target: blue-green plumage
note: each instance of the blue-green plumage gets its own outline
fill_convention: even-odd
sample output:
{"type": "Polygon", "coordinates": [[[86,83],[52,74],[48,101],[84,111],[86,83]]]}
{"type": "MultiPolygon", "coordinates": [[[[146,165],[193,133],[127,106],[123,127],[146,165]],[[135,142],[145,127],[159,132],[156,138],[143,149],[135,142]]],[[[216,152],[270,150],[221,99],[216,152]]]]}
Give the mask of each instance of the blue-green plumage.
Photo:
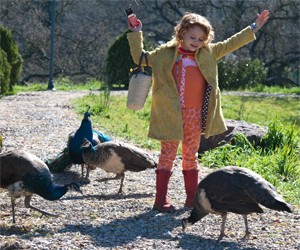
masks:
{"type": "MultiPolygon", "coordinates": [[[[83,176],[83,170],[85,162],[84,161],[82,155],[82,151],[81,146],[83,142],[86,139],[93,143],[91,144],[94,146],[99,144],[103,142],[111,141],[110,137],[100,132],[95,130],[92,128],[92,124],[90,118],[90,114],[87,110],[87,112],[85,112],[84,117],[79,128],[75,133],[70,135],[68,141],[68,151],[70,159],[73,164],[81,164],[82,168],[82,178],[83,176]]],[[[89,168],[87,171],[86,178],[88,177],[89,173],[89,168]]]]}
{"type": "Polygon", "coordinates": [[[53,215],[41,210],[30,205],[31,195],[36,194],[48,200],[59,200],[67,191],[72,190],[81,192],[78,184],[72,183],[65,185],[58,185],[53,183],[51,174],[46,164],[36,156],[27,152],[20,150],[13,150],[6,152],[0,154],[0,175],[1,179],[0,183],[0,187],[8,190],[11,197],[13,218],[13,222],[15,222],[14,208],[15,204],[15,200],[21,196],[25,196],[25,205],[46,215],[53,215]]]}
{"type": "Polygon", "coordinates": [[[83,164],[84,162],[82,157],[82,153],[81,146],[83,142],[86,139],[93,143],[91,144],[94,146],[98,144],[104,142],[109,141],[112,139],[110,137],[100,132],[95,130],[92,128],[92,124],[90,118],[90,114],[89,112],[85,112],[84,117],[78,130],[75,132],[74,136],[69,139],[68,148],[69,153],[71,160],[73,164],[83,164]]]}
{"type": "MultiPolygon", "coordinates": [[[[92,127],[92,123],[90,119],[90,113],[85,111],[84,117],[81,122],[80,127],[76,131],[69,134],[68,139],[67,146],[55,159],[51,160],[47,160],[46,162],[51,172],[55,173],[56,172],[60,172],[67,168],[72,166],[72,164],[81,164],[82,168],[82,176],[83,178],[84,162],[82,156],[81,146],[84,140],[87,139],[92,142],[93,146],[104,142],[111,141],[110,137],[99,131],[94,130],[92,127]]],[[[88,169],[86,177],[88,177],[89,169],[88,169]]]]}
{"type": "Polygon", "coordinates": [[[55,184],[52,182],[52,178],[49,171],[44,171],[44,169],[38,173],[40,174],[36,176],[34,176],[30,173],[26,175],[22,178],[24,185],[25,189],[42,197],[45,199],[53,201],[53,200],[57,200],[61,198],[68,190],[68,186],[64,186],[55,184]]]}
{"type": "Polygon", "coordinates": [[[93,146],[94,146],[100,143],[107,142],[113,140],[107,135],[106,135],[99,131],[97,131],[93,129],[93,140],[92,142],[93,146]],[[96,138],[100,141],[95,140],[95,136],[96,138]]]}
{"type": "Polygon", "coordinates": [[[93,132],[92,125],[89,112],[86,112],[79,128],[75,133],[73,137],[69,139],[68,148],[69,155],[73,164],[83,164],[84,162],[82,158],[81,149],[81,145],[83,141],[85,138],[92,142],[93,138],[93,132]]]}

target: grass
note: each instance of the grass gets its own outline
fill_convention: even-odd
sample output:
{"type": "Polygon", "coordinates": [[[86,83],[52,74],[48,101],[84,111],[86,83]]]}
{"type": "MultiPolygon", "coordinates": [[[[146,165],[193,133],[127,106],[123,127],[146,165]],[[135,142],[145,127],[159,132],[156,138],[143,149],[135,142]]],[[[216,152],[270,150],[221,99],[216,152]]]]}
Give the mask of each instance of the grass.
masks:
{"type": "Polygon", "coordinates": [[[224,115],[227,119],[244,120],[253,123],[261,125],[266,125],[270,121],[274,120],[289,124],[294,123],[296,124],[298,129],[300,130],[300,103],[299,99],[293,98],[277,98],[255,97],[247,97],[227,95],[222,95],[222,104],[224,115]]]}
{"type": "Polygon", "coordinates": [[[229,144],[204,153],[201,158],[203,165],[214,168],[219,168],[224,166],[233,165],[242,166],[250,169],[258,173],[275,186],[280,193],[284,194],[285,198],[289,201],[299,205],[300,203],[300,159],[299,155],[300,151],[299,133],[295,131],[294,126],[284,126],[281,124],[272,122],[269,126],[269,132],[258,145],[251,145],[244,135],[240,135],[236,136],[234,145],[229,144]]]}
{"type": "Polygon", "coordinates": [[[98,95],[90,94],[73,102],[77,113],[83,114],[86,110],[87,104],[91,107],[89,111],[92,116],[93,125],[116,137],[123,138],[144,148],[155,150],[159,150],[159,143],[155,140],[147,138],[150,114],[150,100],[148,99],[144,109],[139,111],[133,111],[126,108],[126,95],[118,96],[109,96],[109,103],[105,101],[104,93],[98,95]]]}
{"type": "Polygon", "coordinates": [[[300,94],[300,88],[298,87],[293,87],[289,88],[276,86],[271,86],[271,87],[263,85],[259,85],[259,86],[247,90],[245,91],[254,92],[272,93],[287,94],[300,94]]]}
{"type": "MultiPolygon", "coordinates": [[[[115,136],[124,138],[146,148],[157,150],[159,149],[159,144],[154,142],[147,138],[147,134],[150,116],[150,99],[149,97],[143,110],[137,111],[133,111],[126,108],[126,96],[109,96],[109,104],[104,104],[103,95],[98,95],[90,94],[75,101],[76,112],[82,114],[86,111],[86,105],[91,106],[92,119],[95,125],[104,129],[115,136]]],[[[300,132],[300,103],[298,99],[286,99],[266,98],[227,96],[223,95],[222,103],[225,119],[243,120],[260,125],[267,126],[272,121],[276,121],[285,124],[294,124],[296,131],[300,132]]]]}
{"type": "MultiPolygon", "coordinates": [[[[91,79],[89,80],[85,83],[78,83],[74,84],[71,80],[65,77],[55,79],[54,84],[55,89],[63,91],[64,90],[81,90],[98,89],[102,87],[103,87],[104,83],[99,81],[95,79],[91,79]]],[[[253,88],[244,90],[246,92],[261,92],[265,93],[284,94],[296,94],[300,95],[300,87],[284,88],[286,87],[283,88],[276,86],[269,87],[264,85],[259,85],[253,88]]],[[[43,91],[47,90],[48,84],[44,83],[45,84],[37,83],[31,83],[26,86],[18,85],[14,85],[14,90],[7,94],[15,94],[19,92],[23,92],[25,91],[29,92],[36,91],[43,91]]]]}
{"type": "MultiPolygon", "coordinates": [[[[227,119],[239,119],[260,125],[269,126],[269,132],[259,145],[253,146],[246,139],[241,136],[238,144],[234,145],[228,145],[214,149],[203,154],[199,160],[205,166],[213,168],[217,168],[228,165],[236,165],[250,168],[261,175],[275,186],[280,193],[284,194],[284,198],[291,203],[300,205],[300,140],[299,138],[300,126],[299,114],[300,106],[298,99],[287,98],[285,99],[229,96],[224,95],[222,101],[224,114],[227,119]]],[[[104,92],[98,95],[90,94],[73,102],[77,113],[83,114],[86,110],[86,105],[91,106],[92,121],[94,126],[113,136],[123,138],[144,148],[155,150],[159,150],[159,144],[157,141],[147,138],[147,134],[150,114],[150,96],[143,109],[139,111],[131,111],[126,108],[126,96],[105,96],[104,92]],[[109,98],[109,102],[104,100],[109,98]]]]}
{"type": "MultiPolygon", "coordinates": [[[[54,86],[55,90],[61,91],[74,90],[81,90],[98,89],[102,88],[103,84],[103,83],[96,80],[97,79],[92,79],[90,80],[86,83],[79,83],[75,84],[72,82],[67,78],[60,78],[56,80],[55,79],[54,86]]],[[[8,93],[8,95],[16,94],[20,92],[29,92],[42,91],[46,91],[48,87],[48,84],[44,83],[45,84],[37,83],[33,83],[26,86],[20,85],[15,85],[13,91],[8,93]]]]}
{"type": "MultiPolygon", "coordinates": [[[[204,153],[199,160],[205,166],[213,168],[218,168],[227,165],[235,165],[247,167],[253,170],[272,183],[288,202],[300,206],[300,104],[299,99],[291,98],[241,97],[243,96],[222,95],[222,106],[226,119],[244,120],[251,123],[269,127],[269,132],[259,145],[252,145],[241,135],[236,137],[236,141],[235,145],[229,144],[204,153]]],[[[89,104],[94,127],[114,137],[119,137],[145,148],[153,150],[159,150],[160,143],[147,137],[150,114],[150,98],[149,96],[144,109],[138,111],[134,111],[126,109],[126,95],[115,96],[106,91],[95,94],[91,93],[82,98],[73,101],[74,106],[80,117],[84,114],[89,104]]],[[[92,80],[84,85],[74,85],[65,80],[54,84],[57,90],[78,90],[99,89],[102,83],[92,80]]],[[[300,94],[300,88],[286,89],[260,87],[264,92],[286,94],[300,94]]],[[[46,85],[35,84],[28,87],[16,87],[14,93],[22,91],[33,91],[46,90],[46,85]]]]}

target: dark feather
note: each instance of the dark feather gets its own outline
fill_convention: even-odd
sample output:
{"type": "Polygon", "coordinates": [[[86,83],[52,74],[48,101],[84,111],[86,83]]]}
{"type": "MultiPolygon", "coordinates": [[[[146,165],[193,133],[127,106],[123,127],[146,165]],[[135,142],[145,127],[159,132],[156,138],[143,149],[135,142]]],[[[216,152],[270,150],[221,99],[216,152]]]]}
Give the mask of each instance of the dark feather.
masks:
{"type": "MultiPolygon", "coordinates": [[[[246,214],[255,213],[263,213],[263,209],[259,206],[262,205],[270,209],[281,211],[292,212],[290,205],[284,201],[282,197],[278,194],[273,186],[259,175],[248,169],[234,166],[230,166],[215,171],[206,176],[199,184],[195,200],[195,206],[192,211],[190,216],[182,221],[184,230],[188,224],[194,224],[209,213],[214,213],[222,215],[224,224],[225,225],[226,216],[228,212],[244,215],[246,230],[245,238],[249,234],[246,214]]],[[[222,225],[221,233],[219,239],[221,239],[224,235],[224,228],[222,225]]]]}
{"type": "MultiPolygon", "coordinates": [[[[92,128],[92,124],[90,118],[90,113],[85,111],[84,117],[81,122],[80,127],[76,131],[69,134],[67,144],[67,148],[63,149],[63,150],[56,158],[51,160],[47,160],[46,162],[51,172],[55,173],[60,172],[70,167],[74,164],[81,164],[82,168],[82,178],[83,174],[84,162],[82,158],[81,146],[85,138],[92,142],[92,145],[96,145],[111,140],[109,136],[99,131],[97,131],[92,128]]],[[[88,176],[89,171],[88,169],[87,176],[88,176]]]]}
{"type": "MultiPolygon", "coordinates": [[[[117,142],[113,141],[109,142],[105,142],[101,144],[94,146],[87,140],[85,140],[82,147],[83,157],[85,164],[90,165],[88,166],[98,167],[108,172],[117,174],[122,177],[126,171],[130,171],[137,172],[143,171],[149,168],[156,168],[157,164],[155,160],[149,154],[142,150],[138,148],[127,143],[117,142]]],[[[122,190],[122,181],[121,183],[120,190],[122,190]]]]}
{"type": "Polygon", "coordinates": [[[155,168],[157,165],[155,160],[149,154],[142,150],[134,146],[127,143],[118,142],[110,141],[112,142],[107,142],[94,146],[92,146],[89,142],[88,146],[83,146],[83,158],[85,163],[92,166],[99,167],[110,172],[116,173],[120,173],[126,171],[130,171],[137,172],[146,170],[148,168],[155,168]],[[112,158],[115,156],[116,162],[112,162],[112,158]]]}
{"type": "Polygon", "coordinates": [[[68,152],[68,149],[64,147],[63,151],[58,154],[55,159],[49,159],[45,161],[49,169],[52,173],[58,173],[63,171],[66,169],[71,167],[72,166],[72,162],[68,152]]]}
{"type": "Polygon", "coordinates": [[[10,193],[13,211],[13,221],[15,221],[14,208],[15,199],[25,195],[25,205],[46,215],[52,215],[30,205],[30,201],[32,194],[36,194],[48,200],[58,200],[70,189],[81,192],[79,186],[75,183],[71,183],[63,186],[54,184],[52,180],[52,176],[46,164],[36,156],[21,150],[12,150],[14,151],[5,152],[0,154],[0,175],[1,179],[0,183],[0,187],[8,190],[10,193]]]}
{"type": "Polygon", "coordinates": [[[258,209],[258,204],[260,204],[271,209],[291,212],[289,206],[286,206],[282,209],[280,204],[284,203],[287,205],[278,194],[273,186],[259,175],[249,169],[236,167],[228,167],[215,171],[202,180],[199,184],[199,189],[204,189],[208,198],[212,205],[212,208],[218,211],[225,212],[232,212],[240,214],[245,214],[253,212],[263,212],[262,209],[258,209]],[[218,180],[216,184],[212,185],[216,179],[218,180]]]}

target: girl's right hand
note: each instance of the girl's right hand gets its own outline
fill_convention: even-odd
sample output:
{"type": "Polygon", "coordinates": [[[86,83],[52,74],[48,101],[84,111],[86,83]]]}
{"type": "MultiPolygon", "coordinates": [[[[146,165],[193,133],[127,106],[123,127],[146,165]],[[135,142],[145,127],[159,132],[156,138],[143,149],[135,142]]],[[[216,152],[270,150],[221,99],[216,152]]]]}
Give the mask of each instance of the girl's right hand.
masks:
{"type": "Polygon", "coordinates": [[[270,13],[269,12],[268,10],[264,10],[261,14],[257,14],[257,18],[255,22],[257,26],[259,29],[263,27],[263,26],[267,21],[269,18],[270,13]]]}
{"type": "Polygon", "coordinates": [[[129,22],[128,20],[128,27],[131,31],[136,32],[138,32],[142,30],[142,22],[138,19],[137,19],[139,23],[139,25],[135,27],[132,27],[130,23],[129,22]]]}

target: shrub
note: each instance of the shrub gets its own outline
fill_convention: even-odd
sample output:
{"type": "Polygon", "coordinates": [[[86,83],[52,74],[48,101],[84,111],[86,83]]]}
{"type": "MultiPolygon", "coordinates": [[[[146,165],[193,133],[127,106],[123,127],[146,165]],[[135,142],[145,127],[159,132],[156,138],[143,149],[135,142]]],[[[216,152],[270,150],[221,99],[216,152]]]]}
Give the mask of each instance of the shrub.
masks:
{"type": "MultiPolygon", "coordinates": [[[[0,26],[0,39],[1,37],[0,44],[0,48],[6,53],[6,57],[7,61],[11,68],[10,69],[9,90],[11,91],[13,90],[13,86],[17,83],[21,72],[22,66],[22,58],[20,54],[19,53],[18,47],[14,39],[13,38],[11,31],[3,26],[0,26]]],[[[7,71],[7,69],[5,70],[2,69],[2,71],[7,71]]],[[[2,64],[3,65],[6,63],[2,64]]]]}
{"type": "Polygon", "coordinates": [[[0,94],[3,94],[7,92],[9,88],[10,77],[11,67],[7,60],[7,56],[5,52],[1,49],[0,50],[0,94]]]}
{"type": "Polygon", "coordinates": [[[129,81],[128,76],[129,70],[135,65],[131,57],[129,45],[127,39],[127,35],[128,31],[123,34],[110,46],[106,60],[105,71],[107,77],[106,81],[110,88],[112,88],[113,84],[116,84],[128,86],[129,81]]]}
{"type": "Polygon", "coordinates": [[[255,87],[263,83],[266,79],[267,73],[267,69],[261,61],[257,59],[252,60],[248,59],[247,60],[241,61],[230,62],[225,60],[219,62],[218,66],[219,70],[219,75],[220,89],[229,90],[245,89],[255,87]]]}
{"type": "MultiPolygon", "coordinates": [[[[107,77],[106,81],[110,89],[115,85],[119,85],[120,88],[122,84],[126,90],[129,84],[129,73],[131,68],[135,68],[135,63],[133,62],[127,37],[128,30],[123,34],[110,46],[106,60],[105,69],[106,77],[107,77]]],[[[146,36],[144,42],[144,47],[146,51],[150,46],[146,36]]]]}
{"type": "Polygon", "coordinates": [[[256,172],[284,192],[284,193],[289,194],[289,199],[299,202],[299,198],[293,197],[298,195],[300,186],[300,157],[299,159],[300,146],[299,135],[294,126],[284,126],[277,121],[269,123],[269,130],[267,135],[261,139],[260,145],[252,145],[243,134],[237,134],[234,139],[234,144],[227,144],[203,153],[201,160],[203,165],[214,168],[218,168],[230,165],[235,165],[248,168],[256,172]]]}

